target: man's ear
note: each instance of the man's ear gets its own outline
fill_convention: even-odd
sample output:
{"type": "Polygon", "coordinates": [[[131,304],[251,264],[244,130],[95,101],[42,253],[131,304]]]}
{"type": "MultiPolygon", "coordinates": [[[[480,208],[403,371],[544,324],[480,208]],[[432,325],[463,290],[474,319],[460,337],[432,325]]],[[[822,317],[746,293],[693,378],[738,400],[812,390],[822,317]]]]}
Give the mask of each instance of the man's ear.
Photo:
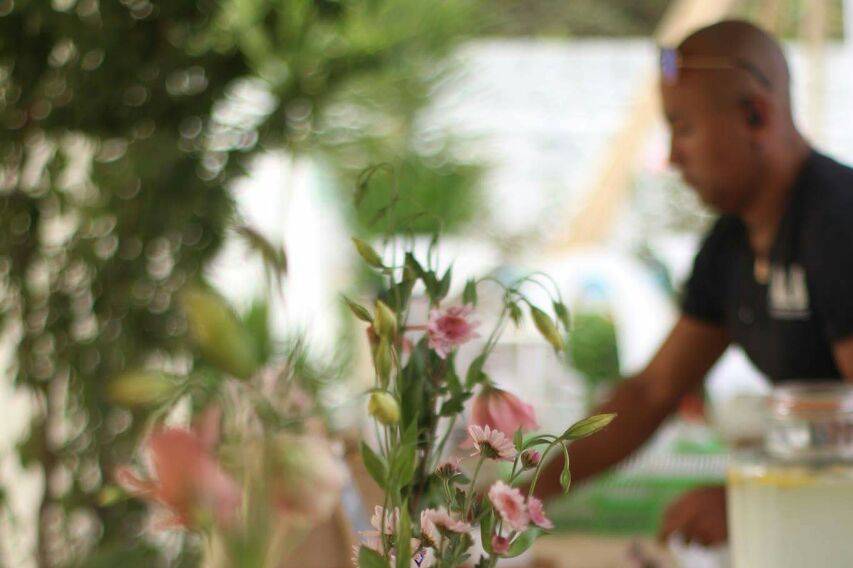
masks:
{"type": "Polygon", "coordinates": [[[747,125],[752,129],[759,129],[767,125],[769,114],[769,106],[766,101],[759,97],[750,97],[741,100],[741,108],[747,125]]]}

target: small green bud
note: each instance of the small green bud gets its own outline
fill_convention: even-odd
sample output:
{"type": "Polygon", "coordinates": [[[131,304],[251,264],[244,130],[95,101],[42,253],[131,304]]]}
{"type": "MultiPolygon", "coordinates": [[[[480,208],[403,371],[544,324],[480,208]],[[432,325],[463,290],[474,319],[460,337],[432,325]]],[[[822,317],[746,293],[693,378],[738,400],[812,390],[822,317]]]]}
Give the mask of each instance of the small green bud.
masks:
{"type": "Polygon", "coordinates": [[[376,332],[380,338],[387,339],[394,339],[397,329],[397,322],[395,313],[381,300],[377,300],[375,306],[375,312],[373,325],[376,332]]]}
{"type": "Polygon", "coordinates": [[[161,373],[138,371],[131,371],[122,374],[108,384],[107,390],[110,400],[121,405],[131,407],[141,407],[155,405],[166,401],[172,394],[176,393],[179,384],[177,380],[161,373]]]}
{"type": "Polygon", "coordinates": [[[398,423],[400,419],[400,408],[395,398],[389,393],[385,391],[374,391],[370,396],[368,403],[368,410],[369,414],[381,423],[385,425],[390,425],[398,423]]]}
{"type": "Polygon", "coordinates": [[[374,362],[376,373],[380,380],[380,384],[384,387],[388,386],[393,365],[393,354],[392,349],[388,340],[382,337],[374,352],[374,362]]]}
{"type": "Polygon", "coordinates": [[[381,257],[379,255],[370,245],[358,238],[352,237],[352,240],[358,253],[369,266],[376,268],[384,268],[381,257]]]}
{"type": "Polygon", "coordinates": [[[552,319],[543,311],[531,305],[530,311],[535,325],[541,334],[552,346],[557,352],[562,351],[564,346],[562,337],[552,319]]]}

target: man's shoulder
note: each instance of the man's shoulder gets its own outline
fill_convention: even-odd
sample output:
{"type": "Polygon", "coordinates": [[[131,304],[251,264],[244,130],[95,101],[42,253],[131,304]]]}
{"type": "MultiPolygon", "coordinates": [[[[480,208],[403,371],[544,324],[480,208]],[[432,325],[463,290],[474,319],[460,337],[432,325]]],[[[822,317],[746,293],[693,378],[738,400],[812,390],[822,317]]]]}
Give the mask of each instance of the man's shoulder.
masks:
{"type": "Polygon", "coordinates": [[[853,211],[853,167],[841,163],[828,156],[816,153],[810,166],[809,179],[805,189],[807,200],[807,210],[815,220],[825,221],[835,219],[848,222],[852,220],[849,216],[853,211]]]}
{"type": "Polygon", "coordinates": [[[808,185],[804,188],[803,219],[801,237],[807,264],[809,258],[821,265],[828,261],[837,261],[835,254],[853,254],[853,169],[829,157],[817,154],[810,173],[808,185]]]}
{"type": "Polygon", "coordinates": [[[743,234],[744,229],[743,222],[737,217],[733,215],[719,215],[705,235],[703,242],[703,248],[717,248],[730,246],[734,243],[738,236],[743,234]]]}

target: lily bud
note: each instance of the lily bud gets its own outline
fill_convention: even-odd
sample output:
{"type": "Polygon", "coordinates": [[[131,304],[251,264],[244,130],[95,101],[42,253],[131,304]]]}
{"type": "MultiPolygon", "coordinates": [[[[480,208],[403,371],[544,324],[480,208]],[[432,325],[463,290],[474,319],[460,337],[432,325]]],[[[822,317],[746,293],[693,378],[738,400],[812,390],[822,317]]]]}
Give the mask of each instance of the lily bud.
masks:
{"type": "Polygon", "coordinates": [[[552,346],[558,352],[564,349],[563,339],[552,319],[543,311],[535,307],[531,306],[531,314],[535,325],[541,334],[552,346]]]}
{"type": "Polygon", "coordinates": [[[183,291],[180,302],[187,317],[191,337],[205,359],[232,376],[242,379],[248,379],[257,369],[259,365],[256,349],[248,332],[222,297],[211,291],[195,287],[183,291]]]}
{"type": "Polygon", "coordinates": [[[177,392],[179,384],[177,380],[162,373],[138,371],[131,371],[121,375],[111,382],[108,387],[109,398],[120,405],[132,407],[154,405],[164,402],[173,394],[177,392]]]}
{"type": "Polygon", "coordinates": [[[370,396],[368,403],[368,410],[369,414],[381,423],[386,425],[390,425],[398,423],[400,419],[400,408],[395,398],[389,393],[385,391],[374,391],[370,396]]]}
{"type": "Polygon", "coordinates": [[[373,325],[376,332],[382,339],[394,339],[397,329],[397,322],[395,313],[381,300],[377,300],[375,305],[376,306],[373,325]]]}
{"type": "Polygon", "coordinates": [[[357,238],[353,237],[352,240],[358,253],[367,264],[375,268],[384,268],[382,260],[378,253],[367,243],[357,238]]]}
{"type": "Polygon", "coordinates": [[[374,361],[376,373],[380,380],[380,384],[384,387],[387,387],[393,366],[393,354],[392,349],[388,340],[384,338],[379,341],[374,353],[374,361]]]}

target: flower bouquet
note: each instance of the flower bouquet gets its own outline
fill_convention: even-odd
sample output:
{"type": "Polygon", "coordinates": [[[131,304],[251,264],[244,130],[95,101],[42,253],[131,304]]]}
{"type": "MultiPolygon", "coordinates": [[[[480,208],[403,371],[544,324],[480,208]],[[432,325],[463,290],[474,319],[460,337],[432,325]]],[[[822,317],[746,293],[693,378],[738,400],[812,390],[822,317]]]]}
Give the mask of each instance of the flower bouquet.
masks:
{"type": "Polygon", "coordinates": [[[568,444],[608,425],[614,415],[599,415],[580,421],[559,434],[528,434],[538,428],[533,408],[495,385],[483,368],[508,323],[520,324],[526,313],[555,352],[562,351],[570,317],[555,284],[542,274],[529,275],[507,285],[491,277],[467,280],[460,301],[448,301],[453,268],[440,272],[436,258],[437,238],[433,238],[425,259],[417,259],[412,246],[401,245],[401,239],[387,238],[381,254],[364,240],[352,239],[361,258],[382,279],[383,285],[370,308],[349,298],[343,298],[354,315],[365,323],[375,376],[366,407],[376,426],[376,447],[361,442],[361,452],[366,469],[383,491],[384,502],[375,509],[371,522],[374,530],[362,534],[362,543],[355,549],[355,562],[362,568],[453,567],[475,562],[478,567],[494,567],[500,559],[521,555],[540,534],[553,526],[533,492],[544,463],[552,451],[562,452],[564,466],[560,482],[567,492],[570,484],[568,444]],[[478,338],[481,324],[475,320],[479,288],[484,285],[498,286],[503,297],[495,325],[464,373],[456,366],[457,347],[478,338]],[[474,459],[473,473],[466,475],[458,460],[445,460],[448,439],[472,396],[467,444],[474,459]],[[509,463],[504,479],[493,482],[482,497],[477,487],[482,464],[489,461],[509,463]],[[427,321],[411,321],[412,294],[422,289],[430,306],[427,321]],[[530,285],[546,289],[552,300],[547,311],[531,303],[525,291],[530,285]],[[482,552],[474,559],[478,534],[482,552]]]}

